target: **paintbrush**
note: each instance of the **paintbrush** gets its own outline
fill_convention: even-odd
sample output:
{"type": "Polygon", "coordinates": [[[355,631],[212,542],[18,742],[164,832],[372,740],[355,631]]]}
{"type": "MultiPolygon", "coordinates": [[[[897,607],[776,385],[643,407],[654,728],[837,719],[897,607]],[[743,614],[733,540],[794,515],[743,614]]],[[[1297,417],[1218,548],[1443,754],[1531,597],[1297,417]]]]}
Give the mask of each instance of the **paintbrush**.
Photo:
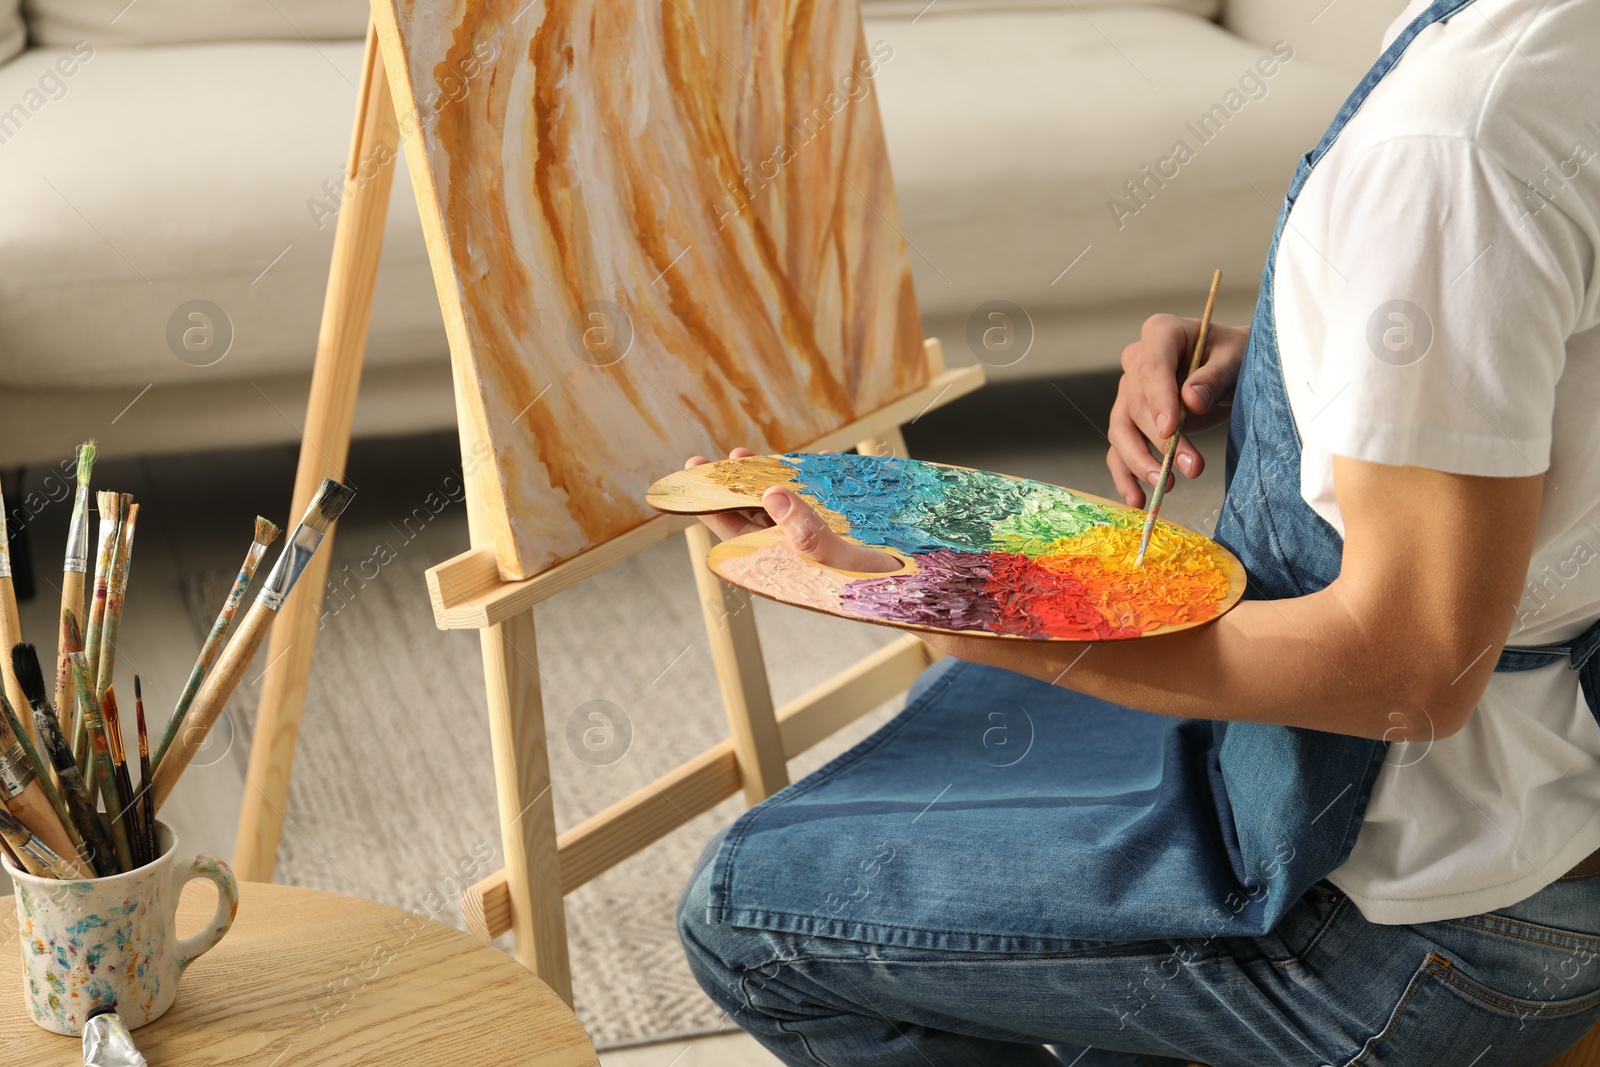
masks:
{"type": "Polygon", "coordinates": [[[116,789],[117,810],[112,816],[121,822],[123,832],[128,842],[132,861],[135,867],[144,865],[142,835],[139,829],[131,779],[128,772],[120,719],[120,713],[113,685],[107,686],[102,698],[102,715],[116,789]]]}
{"type": "MultiPolygon", "coordinates": [[[[60,795],[68,810],[71,821],[87,851],[79,853],[90,861],[98,875],[105,876],[118,873],[113,845],[102,824],[56,717],[51,714],[48,705],[32,700],[34,692],[26,664],[18,663],[18,674],[25,688],[29,688],[34,720],[43,750],[48,755],[57,775],[60,795]]],[[[38,689],[42,694],[42,676],[38,689]]]]}
{"type": "Polygon", "coordinates": [[[63,815],[68,829],[76,832],[78,852],[101,876],[117,873],[112,867],[114,860],[111,843],[104,833],[59,723],[46,698],[42,670],[33,646],[19,643],[12,652],[17,677],[27,693],[42,752],[31,754],[43,780],[43,767],[53,766],[58,780],[58,796],[64,807],[63,815]],[[39,757],[41,753],[49,756],[48,764],[39,757]]]}
{"type": "Polygon", "coordinates": [[[71,862],[31,831],[24,823],[8,814],[0,812],[0,838],[4,838],[20,859],[24,870],[39,877],[48,877],[63,880],[77,880],[93,877],[86,873],[81,873],[71,862]]]}
{"type": "Polygon", "coordinates": [[[232,588],[205,641],[154,755],[153,766],[158,769],[163,758],[181,729],[188,711],[227,634],[238,606],[252,581],[257,568],[267,548],[279,535],[280,529],[269,520],[258,516],[255,522],[254,537],[232,588]]]}
{"type": "Polygon", "coordinates": [[[14,711],[0,717],[0,800],[13,817],[60,855],[72,857],[82,868],[82,877],[93,877],[89,869],[78,860],[75,846],[41,783],[36,767],[26,755],[20,735],[11,722],[15,720],[14,711]]]}
{"type": "Polygon", "coordinates": [[[57,820],[66,831],[72,846],[71,854],[83,857],[87,865],[89,850],[85,845],[72,819],[69,809],[47,770],[48,764],[43,760],[29,738],[25,727],[7,699],[0,692],[0,712],[13,736],[17,739],[29,764],[33,767],[37,781],[56,816],[57,820]]]}
{"type": "MultiPolygon", "coordinates": [[[[48,769],[52,765],[41,757],[42,739],[39,748],[32,742],[21,718],[35,719],[33,714],[18,715],[4,695],[0,693],[0,714],[19,743],[28,762],[34,768],[38,782],[73,846],[72,853],[88,860],[90,852],[64,797],[53,781],[48,769]]],[[[25,707],[33,708],[36,691],[48,717],[54,718],[54,712],[45,696],[42,676],[39,672],[37,657],[32,654],[33,646],[19,643],[13,650],[12,659],[15,672],[29,702],[25,707]],[[26,657],[21,650],[27,650],[26,657]]]]}
{"type": "Polygon", "coordinates": [[[122,805],[99,700],[88,677],[85,653],[78,653],[69,657],[75,677],[80,716],[87,728],[94,778],[105,801],[109,832],[120,871],[124,873],[134,869],[133,857],[122,819],[122,805]]]}
{"type": "Polygon", "coordinates": [[[8,841],[0,836],[0,855],[2,855],[7,859],[14,870],[28,872],[17,853],[11,847],[8,841]]]}
{"type": "MultiPolygon", "coordinates": [[[[1175,456],[1182,434],[1186,412],[1180,396],[1176,425],[1166,449],[1158,478],[1151,497],[1142,531],[1135,566],[1143,566],[1153,531],[1165,493],[1175,456]]],[[[1220,270],[1215,270],[1197,335],[1196,341],[1186,374],[1179,382],[1180,392],[1183,381],[1194,374],[1201,364],[1206,347],[1211,319],[1222,274],[1220,270]]]]}
{"type": "Polygon", "coordinates": [[[67,739],[69,752],[75,752],[73,745],[78,720],[75,681],[70,666],[70,654],[84,652],[83,635],[79,625],[79,615],[69,608],[63,609],[61,622],[60,665],[57,680],[57,716],[63,737],[67,739]]]}
{"type": "Polygon", "coordinates": [[[142,687],[140,677],[136,674],[134,679],[136,702],[136,722],[140,760],[140,788],[135,798],[139,813],[146,846],[147,862],[156,859],[158,846],[155,830],[154,805],[152,770],[145,713],[142,698],[142,687]]]}
{"type": "Polygon", "coordinates": [[[100,636],[100,649],[95,676],[97,693],[102,693],[112,684],[117,650],[116,645],[126,597],[126,590],[139,508],[130,494],[122,494],[118,537],[100,636]]]}
{"type": "MultiPolygon", "coordinates": [[[[4,493],[0,490],[0,651],[8,650],[21,639],[21,630],[12,575],[4,493]]],[[[9,656],[0,656],[0,675],[5,693],[15,707],[26,707],[25,695],[17,683],[9,661],[9,656]]]]}
{"type": "Polygon", "coordinates": [[[155,807],[159,810],[219,716],[255,654],[282,605],[332,525],[352,499],[354,488],[326,478],[311,500],[304,517],[289,538],[256,599],[195,698],[185,726],[155,773],[155,807]]]}
{"type": "MultiPolygon", "coordinates": [[[[117,492],[99,491],[96,496],[100,519],[93,589],[87,625],[84,630],[83,652],[87,674],[91,682],[95,679],[100,646],[100,638],[114,558],[122,497],[117,492]]],[[[87,777],[91,747],[88,743],[87,728],[81,717],[75,723],[72,735],[74,751],[80,767],[87,777]]],[[[74,671],[74,686],[78,682],[74,671]]]]}
{"type": "Polygon", "coordinates": [[[63,566],[62,597],[62,624],[59,638],[56,677],[56,709],[61,732],[70,737],[75,704],[72,688],[73,682],[67,659],[68,653],[82,648],[82,634],[78,634],[74,647],[69,647],[67,624],[69,611],[74,620],[82,615],[89,549],[89,486],[97,449],[94,440],[79,446],[77,457],[77,483],[63,566]]]}

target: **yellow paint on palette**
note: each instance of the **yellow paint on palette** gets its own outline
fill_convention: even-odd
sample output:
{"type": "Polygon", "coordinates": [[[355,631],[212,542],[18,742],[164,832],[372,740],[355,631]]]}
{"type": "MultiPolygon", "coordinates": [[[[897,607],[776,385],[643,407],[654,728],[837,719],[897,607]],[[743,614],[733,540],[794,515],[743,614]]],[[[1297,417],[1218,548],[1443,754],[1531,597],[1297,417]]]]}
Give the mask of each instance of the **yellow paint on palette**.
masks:
{"type": "Polygon", "coordinates": [[[671,3],[618,3],[613,0],[492,0],[468,5],[376,0],[374,15],[400,118],[451,347],[459,406],[487,451],[476,456],[502,577],[528,577],[648,520],[644,494],[663,464],[740,445],[773,453],[802,446],[924,385],[929,376],[872,79],[893,50],[864,41],[856,0],[677,0],[671,3]]]}

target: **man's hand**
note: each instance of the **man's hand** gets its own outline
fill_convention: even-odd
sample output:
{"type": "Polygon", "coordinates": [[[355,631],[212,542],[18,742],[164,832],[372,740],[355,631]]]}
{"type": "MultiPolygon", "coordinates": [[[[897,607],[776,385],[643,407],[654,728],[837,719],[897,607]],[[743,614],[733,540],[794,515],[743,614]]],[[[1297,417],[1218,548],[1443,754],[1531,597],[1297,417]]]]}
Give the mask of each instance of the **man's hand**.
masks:
{"type": "MultiPolygon", "coordinates": [[[[1107,433],[1111,446],[1106,459],[1121,498],[1132,507],[1145,506],[1144,484],[1154,487],[1163,453],[1177,422],[1180,401],[1188,410],[1185,431],[1197,431],[1227,420],[1250,330],[1211,323],[1205,362],[1182,386],[1181,397],[1177,379],[1179,366],[1187,368],[1198,333],[1199,320],[1158,314],[1145,321],[1139,341],[1125,347],[1122,356],[1123,373],[1107,433]]],[[[1180,442],[1174,466],[1191,479],[1203,472],[1204,460],[1185,432],[1180,442]]]]}
{"type": "MultiPolygon", "coordinates": [[[[880,573],[901,569],[902,563],[896,556],[845,540],[833,531],[806,501],[787,488],[773,485],[763,493],[761,509],[745,509],[701,515],[700,520],[723,541],[754,531],[777,526],[781,528],[796,551],[822,565],[834,569],[857,572],[880,573]]],[[[728,454],[731,459],[745,458],[755,454],[748,449],[736,448],[728,454]]],[[[685,470],[710,461],[705,456],[694,456],[687,460],[685,470]]]]}

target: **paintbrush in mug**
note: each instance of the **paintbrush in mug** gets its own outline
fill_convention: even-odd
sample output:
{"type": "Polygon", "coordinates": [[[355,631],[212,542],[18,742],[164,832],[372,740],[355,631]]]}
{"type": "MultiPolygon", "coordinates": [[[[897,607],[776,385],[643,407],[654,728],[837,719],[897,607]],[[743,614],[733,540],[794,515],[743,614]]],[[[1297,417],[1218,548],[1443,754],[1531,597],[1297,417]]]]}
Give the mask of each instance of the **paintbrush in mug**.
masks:
{"type": "MultiPolygon", "coordinates": [[[[20,681],[28,691],[35,725],[40,737],[41,755],[47,755],[57,777],[59,794],[67,809],[69,818],[81,843],[79,854],[91,863],[99,876],[118,874],[113,845],[100,820],[59,723],[43,698],[43,678],[34,655],[31,671],[24,650],[31,650],[31,646],[19,645],[13,654],[19,661],[16,665],[20,681]]],[[[41,760],[38,764],[42,774],[44,764],[41,760]]]]}
{"type": "Polygon", "coordinates": [[[1222,274],[1221,270],[1215,270],[1187,372],[1179,382],[1180,397],[1176,426],[1168,443],[1148,508],[1135,561],[1136,566],[1143,565],[1170,476],[1176,452],[1181,439],[1186,411],[1181,399],[1181,389],[1183,382],[1193,375],[1202,362],[1208,338],[1209,328],[1222,274]]]}
{"type": "Polygon", "coordinates": [[[116,811],[112,810],[108,799],[107,813],[120,822],[124,834],[128,842],[132,863],[136,867],[144,864],[142,835],[139,829],[133,797],[133,789],[127,766],[121,726],[120,713],[114,685],[106,687],[102,700],[102,716],[116,789],[116,811]]]}
{"type": "MultiPolygon", "coordinates": [[[[21,639],[21,630],[12,575],[4,493],[0,490],[0,650],[8,650],[21,639]]],[[[6,694],[15,707],[25,707],[25,696],[17,683],[7,656],[0,656],[0,674],[6,694]]]]}
{"type": "Polygon", "coordinates": [[[140,760],[140,787],[135,799],[145,839],[147,862],[158,855],[158,845],[155,831],[154,800],[151,763],[146,718],[142,698],[142,686],[140,678],[136,673],[134,681],[136,702],[136,722],[140,760]]]}
{"type": "Polygon", "coordinates": [[[132,853],[121,818],[122,808],[116,777],[112,765],[109,742],[106,735],[101,706],[88,677],[85,653],[78,653],[69,657],[74,672],[81,718],[86,726],[91,753],[90,763],[99,792],[104,798],[109,832],[117,861],[122,872],[134,869],[132,853]]]}
{"type": "MultiPolygon", "coordinates": [[[[23,723],[23,717],[33,718],[25,712],[20,717],[0,691],[0,715],[22,748],[25,758],[35,771],[36,779],[61,825],[65,829],[73,847],[72,854],[82,857],[88,865],[90,852],[77,828],[65,799],[48,771],[49,765],[41,756],[41,752],[32,742],[23,723]]],[[[18,675],[26,691],[27,677],[18,675]]]]}
{"type": "Polygon", "coordinates": [[[354,488],[326,478],[314,495],[299,526],[292,532],[256,599],[195,698],[183,729],[155,773],[155,806],[159,812],[183,772],[204,741],[255,654],[282,605],[332,525],[353,498],[354,488]]]}
{"type": "Polygon", "coordinates": [[[212,626],[155,752],[152,764],[158,770],[163,758],[181,729],[190,707],[230,628],[238,606],[246,593],[266,549],[281,532],[275,523],[258,516],[255,521],[254,538],[223,606],[212,626]]]}
{"type": "MultiPolygon", "coordinates": [[[[89,851],[72,815],[70,807],[50,772],[52,764],[42,756],[45,751],[42,735],[37,745],[30,738],[23,720],[31,722],[35,719],[32,709],[36,692],[48,714],[53,717],[54,711],[44,694],[42,674],[38,678],[36,691],[27,656],[20,655],[18,650],[27,649],[31,653],[33,646],[20,643],[13,648],[10,660],[28,701],[20,715],[0,692],[0,713],[20,745],[59,821],[72,841],[74,853],[87,859],[89,851]]],[[[38,670],[36,654],[30,663],[34,671],[38,670]]]]}
{"type": "Polygon", "coordinates": [[[82,615],[90,545],[88,516],[89,508],[89,486],[97,449],[95,442],[91,441],[80,445],[77,454],[77,476],[73,510],[64,557],[62,588],[62,628],[59,635],[56,671],[56,709],[61,732],[69,737],[75,708],[72,677],[67,658],[69,652],[82,648],[82,635],[78,635],[75,647],[69,649],[66,625],[67,611],[75,618],[82,615]]]}
{"type": "Polygon", "coordinates": [[[0,811],[0,838],[4,838],[10,847],[21,860],[25,873],[62,880],[77,880],[93,877],[89,874],[80,872],[73,864],[36,835],[31,832],[25,824],[6,813],[0,811]],[[37,869],[29,869],[30,862],[37,869]]]}
{"type": "Polygon", "coordinates": [[[2,837],[0,837],[0,855],[10,862],[13,869],[20,871],[27,871],[20,858],[13,850],[8,842],[2,837]]]}
{"type": "Polygon", "coordinates": [[[100,636],[100,648],[95,677],[97,693],[103,693],[113,682],[120,623],[126,599],[126,590],[139,508],[130,494],[122,494],[118,538],[107,595],[105,611],[100,636]]]}
{"type": "MultiPolygon", "coordinates": [[[[87,674],[92,688],[99,653],[100,637],[117,540],[117,528],[121,505],[120,493],[101,491],[95,494],[100,517],[98,535],[98,547],[87,624],[84,629],[83,654],[87,674]]],[[[73,748],[81,771],[90,782],[90,794],[94,795],[94,780],[89,769],[91,747],[88,743],[87,725],[80,714],[75,721],[72,737],[73,748]]],[[[80,684],[74,671],[74,685],[80,684]]],[[[83,704],[80,700],[78,706],[81,711],[83,704]]]]}
{"type": "MultiPolygon", "coordinates": [[[[59,854],[76,858],[76,847],[41,784],[35,765],[31,763],[16,730],[11,724],[15,713],[0,717],[0,801],[12,816],[59,854]]],[[[87,865],[83,865],[83,877],[92,877],[87,865]]]]}

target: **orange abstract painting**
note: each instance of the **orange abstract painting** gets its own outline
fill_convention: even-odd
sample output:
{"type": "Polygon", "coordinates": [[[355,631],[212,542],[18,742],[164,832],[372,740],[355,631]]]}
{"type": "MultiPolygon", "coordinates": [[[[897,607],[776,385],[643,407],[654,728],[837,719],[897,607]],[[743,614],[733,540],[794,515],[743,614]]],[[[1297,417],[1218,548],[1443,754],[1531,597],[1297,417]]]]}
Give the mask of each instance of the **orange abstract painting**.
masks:
{"type": "Polygon", "coordinates": [[[426,0],[375,0],[375,16],[450,337],[460,406],[487,450],[483,485],[502,577],[533,575],[646,521],[645,491],[660,470],[694,453],[721,457],[737,445],[768,453],[795,449],[919,387],[928,379],[907,257],[879,120],[874,79],[893,50],[865,41],[855,0],[786,3],[740,0],[430,2],[426,0]]]}

